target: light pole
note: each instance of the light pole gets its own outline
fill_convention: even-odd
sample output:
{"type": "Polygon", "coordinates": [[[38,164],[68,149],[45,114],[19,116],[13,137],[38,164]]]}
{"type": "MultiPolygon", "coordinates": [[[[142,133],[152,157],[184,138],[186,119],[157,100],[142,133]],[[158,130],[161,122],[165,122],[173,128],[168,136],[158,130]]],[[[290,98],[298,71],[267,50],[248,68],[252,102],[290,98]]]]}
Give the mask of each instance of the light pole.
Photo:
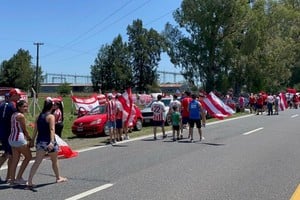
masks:
{"type": "Polygon", "coordinates": [[[39,72],[38,74],[39,70],[38,68],[39,66],[39,46],[44,44],[45,43],[37,42],[33,44],[37,46],[37,51],[36,62],[36,66],[35,79],[36,77],[35,82],[35,91],[37,95],[38,92],[38,80],[39,72]]]}

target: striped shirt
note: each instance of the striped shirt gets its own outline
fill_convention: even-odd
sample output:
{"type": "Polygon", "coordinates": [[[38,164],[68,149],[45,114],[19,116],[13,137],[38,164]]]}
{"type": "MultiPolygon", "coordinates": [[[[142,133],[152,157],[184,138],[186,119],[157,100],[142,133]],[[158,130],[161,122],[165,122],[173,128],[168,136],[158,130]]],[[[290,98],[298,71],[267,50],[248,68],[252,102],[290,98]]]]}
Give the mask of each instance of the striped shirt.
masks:
{"type": "Polygon", "coordinates": [[[23,130],[21,126],[21,123],[16,119],[19,114],[21,113],[17,112],[16,112],[12,115],[11,120],[11,133],[9,137],[9,141],[20,141],[25,140],[25,138],[23,130]]]}
{"type": "Polygon", "coordinates": [[[116,120],[117,106],[115,101],[113,100],[111,100],[107,102],[107,110],[108,120],[110,121],[114,121],[116,120]]]}
{"type": "Polygon", "coordinates": [[[153,113],[153,121],[163,121],[164,119],[165,106],[163,102],[159,101],[155,102],[151,105],[151,110],[153,113]]]}

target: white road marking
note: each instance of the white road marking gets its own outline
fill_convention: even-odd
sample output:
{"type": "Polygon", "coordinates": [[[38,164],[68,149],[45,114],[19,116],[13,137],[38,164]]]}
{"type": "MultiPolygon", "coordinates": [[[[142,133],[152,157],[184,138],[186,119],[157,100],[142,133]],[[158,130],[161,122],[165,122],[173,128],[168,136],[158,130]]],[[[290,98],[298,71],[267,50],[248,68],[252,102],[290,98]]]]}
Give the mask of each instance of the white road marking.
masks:
{"type": "Polygon", "coordinates": [[[293,115],[290,117],[293,118],[300,116],[297,114],[293,115]]]}
{"type": "Polygon", "coordinates": [[[76,200],[81,199],[88,196],[92,194],[108,188],[114,185],[112,184],[107,184],[100,186],[87,191],[74,196],[70,197],[64,200],[76,200]]]}
{"type": "Polygon", "coordinates": [[[255,129],[251,131],[243,133],[242,135],[249,135],[250,134],[261,130],[265,128],[261,127],[256,129],[255,129]]]}

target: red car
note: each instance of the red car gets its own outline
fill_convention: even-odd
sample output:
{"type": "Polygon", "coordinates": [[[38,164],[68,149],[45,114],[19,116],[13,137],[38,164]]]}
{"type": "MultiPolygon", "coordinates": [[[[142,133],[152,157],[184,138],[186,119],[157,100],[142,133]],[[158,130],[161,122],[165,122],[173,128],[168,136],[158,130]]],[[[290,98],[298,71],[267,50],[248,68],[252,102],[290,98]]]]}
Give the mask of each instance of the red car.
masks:
{"type": "MultiPolygon", "coordinates": [[[[77,136],[100,135],[98,136],[104,135],[108,135],[107,119],[107,115],[105,105],[101,105],[94,108],[90,111],[88,112],[84,115],[79,117],[73,122],[72,129],[72,133],[77,136]]],[[[135,115],[133,121],[133,123],[128,127],[133,129],[139,131],[142,129],[142,124],[143,118],[140,109],[135,105],[134,104],[135,111],[135,115]]]]}

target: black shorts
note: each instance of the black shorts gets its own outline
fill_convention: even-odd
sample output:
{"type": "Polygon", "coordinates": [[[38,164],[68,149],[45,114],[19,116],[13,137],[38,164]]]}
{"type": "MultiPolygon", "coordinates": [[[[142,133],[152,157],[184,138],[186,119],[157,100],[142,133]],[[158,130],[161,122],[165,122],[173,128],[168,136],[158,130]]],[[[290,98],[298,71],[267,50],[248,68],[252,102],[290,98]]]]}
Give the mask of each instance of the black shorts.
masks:
{"type": "Polygon", "coordinates": [[[116,127],[117,129],[121,129],[123,126],[123,120],[121,119],[116,119],[116,127]]]}
{"type": "Polygon", "coordinates": [[[172,126],[173,130],[178,131],[179,131],[179,125],[174,125],[172,126]]]}
{"type": "Polygon", "coordinates": [[[182,117],[182,124],[188,124],[189,120],[189,117],[182,117]]]}
{"type": "Polygon", "coordinates": [[[163,126],[164,125],[164,121],[157,121],[153,120],[153,126],[163,126]]]}
{"type": "Polygon", "coordinates": [[[192,128],[194,128],[194,124],[196,123],[196,127],[199,128],[201,128],[201,119],[189,119],[189,126],[192,128]]]}

